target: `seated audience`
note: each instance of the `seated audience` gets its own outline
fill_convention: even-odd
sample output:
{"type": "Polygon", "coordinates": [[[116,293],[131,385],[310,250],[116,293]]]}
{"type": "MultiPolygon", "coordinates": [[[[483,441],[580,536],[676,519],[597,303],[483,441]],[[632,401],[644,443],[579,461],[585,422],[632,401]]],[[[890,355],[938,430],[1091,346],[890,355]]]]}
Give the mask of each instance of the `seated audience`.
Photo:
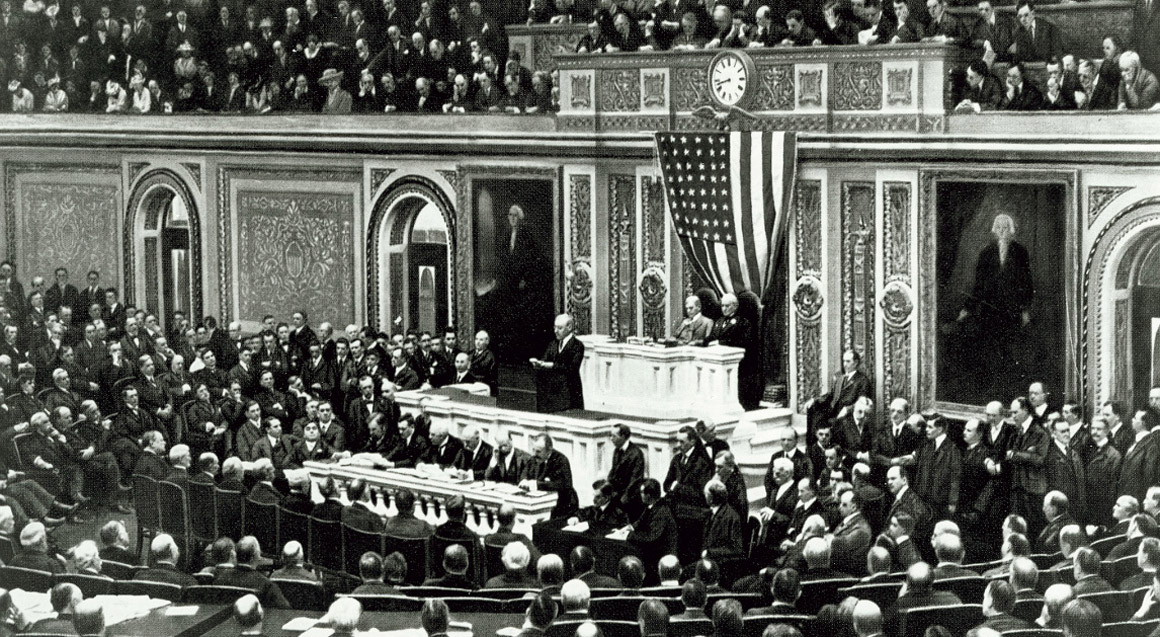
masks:
{"type": "Polygon", "coordinates": [[[557,617],[557,605],[550,596],[542,592],[531,599],[525,614],[524,622],[516,637],[542,637],[547,629],[557,617]]]}
{"type": "Polygon", "coordinates": [[[193,576],[181,571],[177,566],[180,556],[178,548],[172,537],[167,534],[159,534],[152,539],[150,546],[150,553],[152,566],[138,571],[134,575],[134,580],[172,584],[184,587],[196,585],[197,581],[193,576]]]}
{"type": "Polygon", "coordinates": [[[1011,630],[1021,630],[1029,628],[1028,622],[1011,615],[1015,605],[1016,598],[1014,588],[1008,583],[1001,580],[993,580],[985,587],[982,603],[982,608],[984,619],[982,626],[993,629],[1001,633],[1011,630]]]}
{"type": "Polygon", "coordinates": [[[104,637],[106,628],[104,610],[100,601],[93,599],[80,601],[75,607],[73,615],[73,626],[76,634],[82,637],[104,637]]]}
{"type": "Polygon", "coordinates": [[[523,588],[534,589],[539,587],[536,579],[526,571],[530,561],[530,554],[526,546],[520,542],[511,542],[503,548],[501,555],[501,561],[505,569],[504,573],[491,578],[486,583],[484,588],[488,589],[495,588],[523,588]]]}
{"type": "Polygon", "coordinates": [[[238,541],[235,552],[236,560],[235,568],[222,570],[215,575],[213,583],[217,585],[236,586],[253,590],[267,608],[290,608],[289,603],[283,595],[277,584],[272,582],[256,568],[261,563],[261,550],[257,539],[252,536],[247,536],[238,541]]]}
{"type": "Polygon", "coordinates": [[[772,597],[772,603],[768,606],[753,608],[745,612],[747,616],[756,615],[793,614],[798,612],[796,605],[797,601],[801,594],[801,580],[799,575],[793,568],[785,568],[777,572],[770,587],[770,593],[772,597]]]}
{"type": "Polygon", "coordinates": [[[682,585],[680,598],[685,610],[679,614],[671,617],[676,620],[694,620],[709,619],[704,609],[707,602],[707,590],[703,582],[696,578],[691,578],[682,585]]]}
{"type": "Polygon", "coordinates": [[[452,544],[445,548],[442,564],[445,573],[442,577],[430,578],[423,582],[423,586],[431,586],[475,590],[479,587],[467,574],[469,566],[469,557],[468,552],[462,545],[452,544]]]}
{"type": "Polygon", "coordinates": [[[560,595],[560,590],[564,582],[564,564],[562,559],[556,554],[549,554],[541,557],[537,562],[537,573],[542,592],[543,591],[555,596],[560,595]]]}
{"type": "Polygon", "coordinates": [[[247,594],[238,598],[233,605],[232,615],[235,621],[241,629],[240,635],[263,635],[264,610],[259,599],[253,594],[247,594]]]}
{"type": "Polygon", "coordinates": [[[271,579],[291,579],[311,581],[319,581],[319,575],[305,566],[304,549],[301,543],[297,541],[291,541],[286,543],[282,551],[281,567],[270,574],[271,579]]]}
{"type": "Polygon", "coordinates": [[[74,633],[73,618],[76,606],[84,599],[82,592],[76,585],[65,582],[54,585],[49,593],[49,601],[56,616],[39,620],[32,624],[28,632],[44,634],[59,634],[68,635],[74,633]]]}
{"type": "Polygon", "coordinates": [[[356,595],[374,595],[397,594],[397,589],[384,581],[384,558],[377,553],[368,551],[359,558],[359,576],[362,583],[351,592],[356,595]]]}
{"type": "MultiPolygon", "coordinates": [[[[582,581],[578,579],[566,581],[561,587],[560,594],[562,611],[559,617],[560,620],[586,620],[590,618],[589,609],[591,594],[589,587],[582,581]]],[[[545,593],[541,590],[541,595],[545,593]]]]}

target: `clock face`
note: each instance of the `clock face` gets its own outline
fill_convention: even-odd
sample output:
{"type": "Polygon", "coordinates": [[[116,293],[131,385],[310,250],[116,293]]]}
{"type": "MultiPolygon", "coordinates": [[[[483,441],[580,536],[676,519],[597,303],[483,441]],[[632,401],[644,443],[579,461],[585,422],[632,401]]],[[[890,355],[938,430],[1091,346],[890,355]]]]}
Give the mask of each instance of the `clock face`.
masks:
{"type": "Polygon", "coordinates": [[[709,78],[711,93],[716,100],[725,105],[732,106],[737,105],[745,95],[751,80],[750,72],[742,58],[733,52],[724,52],[713,60],[710,67],[709,78]]]}

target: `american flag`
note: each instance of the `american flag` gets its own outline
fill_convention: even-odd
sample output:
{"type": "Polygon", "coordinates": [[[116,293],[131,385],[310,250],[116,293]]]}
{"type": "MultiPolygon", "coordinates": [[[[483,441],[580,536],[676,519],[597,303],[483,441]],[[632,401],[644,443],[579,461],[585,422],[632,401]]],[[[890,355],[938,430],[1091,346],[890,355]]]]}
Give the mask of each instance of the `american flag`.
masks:
{"type": "Polygon", "coordinates": [[[700,275],[720,293],[750,290],[761,296],[766,289],[784,237],[795,172],[796,149],[794,133],[781,132],[660,132],[655,136],[667,204],[686,256],[700,275]]]}

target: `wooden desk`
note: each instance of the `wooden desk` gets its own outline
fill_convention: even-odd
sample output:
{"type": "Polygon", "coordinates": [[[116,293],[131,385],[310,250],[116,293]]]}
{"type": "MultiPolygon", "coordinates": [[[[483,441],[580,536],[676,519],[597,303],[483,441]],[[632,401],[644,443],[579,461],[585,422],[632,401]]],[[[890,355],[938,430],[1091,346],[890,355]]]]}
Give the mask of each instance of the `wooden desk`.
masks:
{"type": "MultiPolygon", "coordinates": [[[[451,620],[470,623],[473,628],[473,634],[479,637],[491,637],[500,628],[521,626],[524,618],[521,614],[452,613],[451,620]]],[[[374,628],[381,630],[392,630],[420,627],[419,613],[403,613],[369,612],[360,617],[359,630],[367,630],[374,628]]],[[[281,609],[267,609],[263,626],[263,634],[269,637],[295,637],[300,633],[282,630],[282,626],[292,619],[300,617],[318,618],[324,616],[322,612],[281,609]]],[[[204,637],[237,637],[241,629],[231,616],[227,616],[220,623],[204,634],[204,637]]]]}
{"type": "Polygon", "coordinates": [[[370,485],[391,492],[405,488],[412,492],[429,507],[435,505],[442,508],[446,500],[455,495],[462,495],[466,501],[469,515],[474,513],[492,527],[496,526],[495,517],[501,504],[510,503],[516,510],[514,531],[531,535],[533,524],[550,519],[558,495],[553,492],[541,492],[534,494],[525,492],[511,493],[500,491],[495,483],[479,482],[465,484],[441,480],[411,469],[392,469],[384,470],[360,466],[321,462],[307,462],[303,465],[315,481],[323,481],[329,475],[342,482],[360,478],[370,485]]]}
{"type": "MultiPolygon", "coordinates": [[[[199,605],[196,613],[188,616],[170,616],[165,613],[171,606],[164,607],[153,611],[148,615],[111,626],[107,631],[109,635],[121,637],[197,637],[230,617],[232,611],[231,607],[222,605],[199,605]]],[[[232,636],[238,635],[236,630],[232,636]]]]}
{"type": "MultiPolygon", "coordinates": [[[[594,526],[585,534],[562,529],[568,524],[565,518],[543,522],[535,526],[537,548],[545,554],[554,553],[563,557],[570,555],[571,551],[578,546],[585,546],[592,550],[595,556],[595,569],[597,573],[616,578],[620,558],[632,555],[639,556],[639,551],[627,541],[611,539],[604,537],[613,529],[594,526]]],[[[656,565],[646,565],[646,569],[655,570],[656,565]]]]}

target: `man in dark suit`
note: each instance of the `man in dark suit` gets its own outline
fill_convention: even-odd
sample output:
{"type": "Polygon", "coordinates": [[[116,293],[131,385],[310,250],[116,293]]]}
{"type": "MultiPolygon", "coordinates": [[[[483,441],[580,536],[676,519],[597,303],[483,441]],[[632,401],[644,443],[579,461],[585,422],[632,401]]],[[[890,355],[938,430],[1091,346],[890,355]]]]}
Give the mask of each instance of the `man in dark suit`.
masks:
{"type": "Polygon", "coordinates": [[[651,478],[643,481],[640,487],[641,499],[644,509],[639,519],[631,525],[627,541],[637,547],[644,563],[655,564],[663,556],[677,553],[678,530],[670,509],[660,501],[661,491],[659,482],[651,478]]]}
{"type": "Polygon", "coordinates": [[[961,565],[965,555],[962,539],[953,533],[943,533],[932,539],[934,553],[938,562],[933,571],[933,576],[935,581],[954,578],[969,577],[976,577],[979,573],[963,568],[961,565]]]}
{"type": "Polygon", "coordinates": [[[925,443],[925,437],[909,425],[908,418],[910,414],[910,404],[905,398],[897,397],[890,401],[888,408],[888,421],[885,427],[874,436],[873,448],[869,454],[869,464],[872,468],[872,482],[879,484],[884,483],[886,471],[891,466],[905,462],[905,457],[915,453],[925,443]]]}
{"type": "Polygon", "coordinates": [[[434,527],[424,520],[418,518],[414,516],[415,500],[414,493],[406,489],[402,489],[395,494],[395,500],[399,515],[388,519],[383,529],[384,533],[395,537],[410,538],[428,538],[434,534],[434,527]]]}
{"type": "Polygon", "coordinates": [[[396,445],[386,457],[388,467],[413,467],[428,455],[429,441],[415,433],[414,421],[409,417],[404,417],[399,423],[400,436],[396,445]]]}
{"type": "Polygon", "coordinates": [[[1116,501],[1118,481],[1121,473],[1122,457],[1109,438],[1107,423],[1098,417],[1090,424],[1090,433],[1093,449],[1084,469],[1085,493],[1088,498],[1087,516],[1090,523],[1110,528],[1116,524],[1113,514],[1113,507],[1108,504],[1116,501]]]}
{"type": "Polygon", "coordinates": [[[347,496],[353,503],[344,509],[342,515],[342,524],[361,531],[372,533],[382,533],[384,529],[383,518],[373,509],[367,484],[363,480],[357,479],[350,483],[347,489],[347,496]]]}
{"type": "Polygon", "coordinates": [[[936,519],[942,519],[955,516],[957,512],[962,463],[961,454],[956,444],[947,437],[947,422],[938,413],[925,414],[927,441],[919,449],[914,459],[914,470],[915,482],[913,487],[918,496],[930,506],[936,519]]]}
{"type": "Polygon", "coordinates": [[[947,5],[946,0],[927,0],[926,4],[929,20],[926,25],[924,32],[927,37],[945,41],[956,42],[967,38],[967,32],[961,20],[947,11],[947,5]]]}
{"type": "Polygon", "coordinates": [[[1014,59],[1019,62],[1045,62],[1055,58],[1061,58],[1064,54],[1062,39],[1058,29],[1052,23],[1036,17],[1034,0],[1020,0],[1017,4],[1017,16],[1020,26],[1015,35],[1015,40],[1009,51],[1014,59]]]}
{"type": "Polygon", "coordinates": [[[593,505],[580,509],[577,514],[581,519],[603,528],[620,528],[629,523],[629,518],[624,511],[615,500],[615,492],[609,483],[605,480],[597,480],[593,485],[593,505]]]}
{"type": "Polygon", "coordinates": [[[957,518],[964,530],[966,548],[971,561],[990,550],[989,543],[985,538],[990,535],[992,528],[996,528],[991,519],[994,485],[992,476],[988,469],[988,462],[993,463],[990,448],[985,441],[987,434],[984,424],[977,419],[971,419],[964,425],[963,436],[966,447],[962,452],[962,468],[959,481],[958,514],[957,518]]]}
{"type": "Polygon", "coordinates": [[[621,588],[620,582],[615,578],[600,574],[595,571],[595,556],[591,549],[586,546],[576,546],[569,556],[569,562],[574,578],[582,581],[591,588],[621,588]]]}
{"type": "Polygon", "coordinates": [[[1065,496],[1071,516],[1082,521],[1087,522],[1084,465],[1078,452],[1070,445],[1071,435],[1068,423],[1061,418],[1053,423],[1051,432],[1052,442],[1044,459],[1044,471],[1047,484],[1065,496]]]}
{"type": "Polygon", "coordinates": [[[972,61],[968,67],[966,75],[967,79],[967,89],[962,99],[955,109],[956,112],[973,112],[992,111],[997,109],[1002,101],[1003,91],[1000,80],[996,78],[982,59],[972,61]]]}
{"type": "Polygon", "coordinates": [[[786,537],[798,501],[792,461],[783,457],[773,459],[766,477],[766,498],[765,505],[759,513],[762,524],[761,535],[765,546],[771,548],[779,546],[786,537]]]}
{"type": "Polygon", "coordinates": [[[728,503],[728,496],[726,486],[718,480],[710,480],[705,487],[705,498],[710,510],[710,513],[704,527],[701,556],[720,563],[740,558],[745,555],[742,543],[742,524],[735,510],[728,503]]]}
{"type": "MultiPolygon", "coordinates": [[[[1000,105],[1000,110],[1015,111],[1034,111],[1041,110],[1043,106],[1043,97],[1041,92],[1033,83],[1028,80],[1022,63],[1016,61],[1007,71],[1005,94],[1000,105]]],[[[1021,269],[1012,269],[1013,272],[1021,271],[1021,269]]],[[[979,262],[982,263],[982,255],[979,262]]],[[[1019,264],[1018,259],[1014,263],[1019,264]]]]}
{"type": "Polygon", "coordinates": [[[445,511],[448,521],[439,526],[435,530],[435,536],[444,540],[456,541],[467,546],[472,546],[479,543],[479,536],[467,527],[465,502],[462,496],[456,495],[447,500],[445,507],[445,511]]]}
{"type": "Polygon", "coordinates": [[[425,579],[422,586],[428,586],[474,590],[480,587],[466,575],[469,565],[469,555],[463,545],[453,544],[446,547],[443,557],[442,564],[445,574],[441,577],[425,579]]]}
{"type": "Polygon", "coordinates": [[[1000,633],[1015,630],[1021,630],[1029,628],[1029,624],[1023,620],[1012,616],[1010,612],[1014,610],[1016,598],[1015,590],[1008,582],[1001,580],[991,580],[984,591],[982,605],[984,621],[980,626],[990,628],[1000,633]]]}
{"type": "Polygon", "coordinates": [[[834,439],[836,443],[848,457],[848,462],[852,462],[854,458],[868,460],[873,448],[875,433],[875,427],[871,421],[870,414],[873,404],[871,399],[865,396],[855,401],[846,415],[837,419],[834,429],[834,439]]]}
{"type": "Polygon", "coordinates": [[[246,536],[239,540],[235,549],[236,563],[235,568],[221,570],[214,576],[213,585],[235,586],[252,590],[267,608],[278,608],[289,609],[290,605],[276,583],[272,582],[256,568],[261,558],[261,550],[257,539],[252,536],[246,536]]]}
{"type": "Polygon", "coordinates": [[[136,581],[157,582],[178,585],[184,587],[196,585],[197,581],[193,576],[179,570],[176,565],[179,560],[179,551],[172,537],[167,534],[160,534],[153,538],[150,547],[152,559],[152,566],[137,572],[132,579],[136,581]]]}
{"type": "Polygon", "coordinates": [[[578,498],[573,485],[570,462],[564,454],[554,449],[551,437],[547,434],[540,434],[533,437],[532,448],[533,457],[525,466],[520,478],[519,485],[526,489],[536,489],[544,491],[554,491],[558,493],[557,503],[552,513],[552,517],[566,517],[578,508],[578,498]]]}
{"type": "MultiPolygon", "coordinates": [[[[1100,575],[1101,565],[1099,553],[1088,547],[1081,547],[1075,551],[1073,571],[1075,579],[1073,587],[1076,595],[1081,595],[1113,591],[1117,590],[1100,575]]],[[[1121,590],[1133,590],[1135,589],[1122,586],[1126,581],[1122,583],[1121,590]]],[[[1142,586],[1147,586],[1147,582],[1139,581],[1142,586]]],[[[1147,578],[1151,579],[1153,575],[1149,574],[1147,578]]]]}
{"type": "Polygon", "coordinates": [[[28,628],[28,632],[33,632],[46,635],[71,635],[76,633],[73,623],[73,616],[75,608],[83,599],[83,595],[79,587],[74,584],[66,582],[62,582],[54,585],[49,593],[49,600],[56,617],[48,617],[37,621],[28,628]]]}
{"type": "Polygon", "coordinates": [[[768,494],[772,480],[772,465],[774,460],[782,456],[792,461],[794,467],[793,478],[795,480],[815,475],[809,455],[804,451],[798,448],[798,439],[796,429],[788,426],[783,428],[780,437],[781,449],[772,453],[769,467],[766,474],[765,481],[768,494]]]}
{"type": "Polygon", "coordinates": [[[674,507],[676,518],[700,518],[703,514],[704,503],[702,489],[712,476],[714,472],[713,460],[708,457],[694,428],[687,425],[678,429],[676,447],[663,483],[670,505],[674,507]]]}
{"type": "Polygon", "coordinates": [[[801,579],[799,574],[795,569],[785,568],[779,570],[774,576],[769,591],[773,602],[768,606],[752,608],[745,612],[746,616],[767,615],[791,615],[800,613],[795,605],[801,594],[801,579]]]}
{"type": "Polygon", "coordinates": [[[815,440],[815,431],[819,422],[842,418],[846,416],[857,399],[863,396],[873,397],[873,388],[870,380],[859,368],[861,357],[855,350],[846,350],[842,356],[842,372],[833,376],[829,393],[807,401],[804,405],[807,416],[807,445],[812,445],[815,440]]]}
{"type": "Polygon", "coordinates": [[[456,352],[454,356],[453,366],[454,370],[450,378],[447,380],[448,384],[468,384],[482,382],[471,372],[471,358],[469,353],[465,352],[456,352]]]}
{"type": "Polygon", "coordinates": [[[455,468],[461,471],[470,471],[478,479],[482,479],[492,462],[493,452],[492,446],[482,440],[479,429],[472,424],[463,429],[462,445],[453,464],[455,468]]]}
{"type": "Polygon", "coordinates": [[[1145,410],[1136,410],[1131,423],[1131,429],[1135,434],[1135,442],[1129,446],[1123,457],[1118,488],[1118,494],[1129,495],[1136,497],[1140,502],[1144,501],[1148,487],[1160,481],[1160,429],[1149,432],[1145,410]]]}
{"type": "Polygon", "coordinates": [[[1049,437],[1042,427],[1035,424],[1030,409],[1030,403],[1026,397],[1018,397],[1011,404],[1012,420],[1017,429],[1015,442],[1000,466],[1002,471],[1008,471],[1012,474],[1011,491],[1012,512],[1021,515],[1028,523],[1029,535],[1037,535],[1043,526],[1042,507],[1043,496],[1048,490],[1043,465],[1051,443],[1049,437]]]}
{"type": "Polygon", "coordinates": [[[897,623],[900,611],[911,608],[931,606],[957,606],[963,603],[954,593],[938,590],[933,587],[934,577],[932,568],[923,561],[910,566],[907,570],[905,593],[900,595],[894,606],[889,609],[887,615],[887,625],[893,628],[888,630],[888,634],[898,634],[897,623]]]}
{"type": "Polygon", "coordinates": [[[166,459],[166,442],[164,437],[160,432],[153,430],[144,433],[141,438],[143,448],[135,464],[133,474],[138,475],[144,475],[160,481],[165,479],[170,471],[170,466],[166,459]]]}
{"type": "Polygon", "coordinates": [[[611,441],[614,449],[611,467],[608,473],[607,480],[613,490],[615,499],[631,518],[635,518],[640,509],[639,500],[633,492],[646,474],[646,463],[644,455],[640,448],[631,442],[632,431],[627,425],[618,424],[613,426],[611,434],[611,441]]]}
{"type": "Polygon", "coordinates": [[[58,313],[61,307],[67,307],[72,310],[74,319],[79,319],[87,314],[87,307],[82,309],[79,303],[79,294],[77,288],[68,282],[68,272],[66,268],[60,267],[55,270],[55,282],[45,293],[45,307],[49,313],[58,313]]]}
{"type": "Polygon", "coordinates": [[[392,382],[397,386],[398,391],[407,391],[421,388],[421,382],[418,373],[410,367],[407,356],[402,348],[394,348],[391,352],[392,369],[388,371],[388,376],[392,382]]]}
{"type": "Polygon", "coordinates": [[[574,323],[572,317],[566,314],[561,314],[554,320],[554,332],[556,340],[549,344],[542,359],[530,358],[532,366],[537,370],[537,410],[543,412],[554,412],[575,409],[584,410],[584,397],[580,374],[580,369],[584,356],[584,345],[574,334],[574,323]]]}
{"type": "Polygon", "coordinates": [[[842,492],[839,502],[839,512],[843,519],[835,526],[831,540],[832,563],[835,569],[841,572],[856,574],[865,573],[867,556],[872,540],[871,526],[862,512],[863,502],[861,496],[854,490],[842,492]]]}
{"type": "Polygon", "coordinates": [[[525,451],[514,449],[511,439],[510,431],[505,430],[493,434],[496,447],[484,475],[485,480],[515,484],[519,481],[525,466],[530,459],[525,451]]]}
{"type": "Polygon", "coordinates": [[[84,317],[87,317],[89,308],[94,304],[103,307],[105,302],[104,290],[100,287],[99,280],[100,276],[99,272],[95,270],[90,270],[87,275],[87,287],[79,291],[77,299],[77,311],[74,312],[74,319],[82,323],[85,321],[84,317]]]}
{"type": "Polygon", "coordinates": [[[894,497],[887,516],[888,520],[900,512],[904,512],[911,516],[915,521],[916,528],[920,536],[932,521],[932,513],[930,508],[915,492],[910,486],[909,470],[903,466],[894,466],[887,473],[887,485],[894,497]]]}
{"type": "Polygon", "coordinates": [[[489,350],[490,336],[486,331],[478,331],[474,338],[474,348],[470,355],[471,360],[470,369],[472,375],[478,380],[489,386],[492,396],[496,396],[498,392],[498,369],[494,354],[489,350]]]}

